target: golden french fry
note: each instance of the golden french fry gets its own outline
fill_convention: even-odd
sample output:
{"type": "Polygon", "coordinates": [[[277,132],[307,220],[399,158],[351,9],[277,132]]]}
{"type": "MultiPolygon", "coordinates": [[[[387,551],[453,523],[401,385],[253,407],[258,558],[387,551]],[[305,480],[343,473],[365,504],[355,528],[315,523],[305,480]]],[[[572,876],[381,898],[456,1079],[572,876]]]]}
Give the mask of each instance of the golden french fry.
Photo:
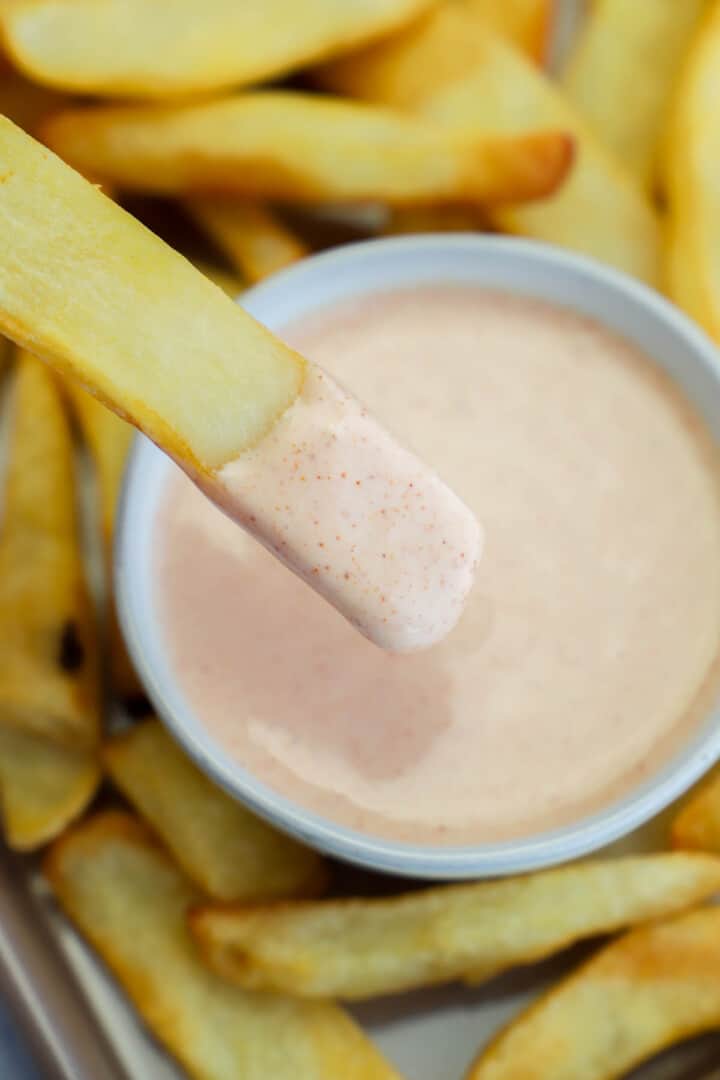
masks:
{"type": "Polygon", "coordinates": [[[460,201],[482,204],[540,198],[554,191],[566,176],[572,160],[572,142],[561,130],[518,135],[460,134],[396,110],[312,94],[281,90],[239,94],[205,103],[170,106],[107,106],[69,110],[58,114],[43,126],[43,140],[79,170],[132,189],[168,194],[210,193],[314,203],[380,200],[390,204],[407,205],[460,201]]]}
{"type": "Polygon", "coordinates": [[[106,744],[103,755],[106,768],[114,782],[165,843],[185,872],[209,896],[226,901],[316,894],[325,883],[326,873],[321,859],[316,853],[278,832],[228,796],[198,769],[157,720],[148,720],[106,744]]]}
{"type": "MultiPolygon", "coordinates": [[[[431,642],[455,623],[470,584],[481,531],[472,513],[447,487],[365,413],[360,403],[270,333],[187,262],[39,144],[0,117],[0,329],[69,376],[146,433],[214,500],[319,593],[378,644],[402,650],[431,642]],[[456,530],[463,548],[460,559],[435,529],[427,572],[437,581],[442,604],[434,605],[426,636],[416,612],[416,595],[400,562],[389,589],[379,553],[388,541],[398,550],[417,537],[416,514],[394,515],[392,529],[381,515],[369,513],[353,547],[353,573],[336,574],[327,547],[319,564],[317,532],[306,511],[310,485],[327,494],[328,481],[351,503],[374,501],[343,481],[342,463],[353,453],[354,427],[350,421],[332,427],[337,439],[328,451],[322,427],[341,409],[368,430],[368,453],[393,474],[420,477],[445,532],[456,530]],[[306,427],[310,444],[331,455],[336,472],[283,479],[282,446],[306,427]],[[308,409],[286,415],[300,393],[307,375],[311,422],[306,424],[308,409]],[[247,453],[277,425],[267,453],[247,453]],[[281,506],[275,501],[276,479],[285,488],[281,506]],[[238,473],[256,474],[258,482],[241,482],[238,473]]],[[[329,534],[329,545],[348,555],[342,536],[329,534]]],[[[422,517],[427,508],[416,503],[422,517]]]]}
{"type": "Polygon", "coordinates": [[[152,98],[182,96],[263,81],[396,30],[428,7],[434,0],[305,0],[300,5],[293,0],[210,0],[177,0],[162,5],[141,0],[106,0],[88,3],[75,0],[43,0],[0,10],[0,21],[5,47],[16,66],[37,82],[96,96],[152,98]]]}
{"type": "Polygon", "coordinates": [[[520,878],[434,888],[394,898],[287,903],[258,907],[202,907],[191,915],[192,930],[212,968],[248,989],[274,990],[308,997],[358,999],[468,977],[475,983],[516,965],[540,960],[576,941],[678,911],[711,895],[720,885],[720,860],[710,856],[668,854],[592,862],[555,869],[520,878]]]}
{"type": "Polygon", "coordinates": [[[101,814],[66,833],[53,846],[46,861],[46,874],[63,908],[119,979],[151,1030],[196,1080],[369,1080],[399,1080],[398,1074],[381,1056],[344,1011],[332,1004],[302,1002],[281,996],[249,994],[227,984],[205,968],[197,956],[186,927],[185,913],[200,895],[135,818],[118,812],[101,814]]]}
{"type": "Polygon", "coordinates": [[[99,783],[100,769],[96,756],[90,752],[66,747],[30,733],[0,725],[0,802],[6,842],[12,850],[28,851],[39,847],[62,832],[72,820],[81,814],[92,798],[99,783]]]}
{"type": "Polygon", "coordinates": [[[184,259],[37,142],[0,117],[0,171],[5,179],[0,188],[0,330],[81,383],[95,385],[99,394],[199,476],[210,478],[226,462],[259,439],[294,400],[302,385],[304,362],[265,330],[184,259]]]}
{"type": "Polygon", "coordinates": [[[60,395],[51,373],[38,361],[26,355],[19,359],[14,391],[10,453],[5,495],[5,511],[0,547],[0,726],[13,727],[77,748],[93,748],[99,737],[99,689],[96,633],[86,587],[78,535],[72,438],[60,395]]]}
{"type": "Polygon", "coordinates": [[[720,7],[716,3],[695,39],[674,100],[671,121],[665,144],[665,182],[670,208],[670,236],[666,282],[672,298],[700,323],[711,336],[720,342],[720,201],[717,194],[720,181],[720,129],[717,123],[718,72],[720,68],[720,7]]]}
{"type": "Polygon", "coordinates": [[[549,43],[555,11],[555,0],[458,0],[469,10],[486,19],[495,29],[536,62],[543,62],[549,43]]]}
{"type": "Polygon", "coordinates": [[[113,582],[115,519],[127,457],[132,439],[133,428],[70,379],[65,384],[73,410],[94,463],[99,526],[104,558],[106,591],[108,599],[108,636],[110,676],[113,689],[121,700],[133,700],[143,692],[127,652],[114,605],[113,582]]]}
{"type": "Polygon", "coordinates": [[[204,228],[243,277],[251,284],[255,283],[298,260],[308,253],[306,246],[266,207],[260,204],[242,202],[235,200],[196,197],[185,202],[187,210],[200,226],[204,228]]]}
{"type": "Polygon", "coordinates": [[[466,1076],[470,1080],[614,1080],[668,1046],[697,1034],[720,1027],[720,908],[712,907],[685,914],[670,921],[636,929],[605,948],[572,975],[542,997],[498,1036],[481,1054],[466,1076]]]}
{"type": "Polygon", "coordinates": [[[671,843],[674,848],[712,852],[720,852],[720,769],[716,768],[685,801],[673,819],[670,830],[671,843]]]}
{"type": "Polygon", "coordinates": [[[561,80],[568,96],[596,133],[618,156],[645,186],[652,186],[672,93],[684,57],[708,0],[653,0],[649,2],[628,4],[625,0],[596,0],[561,80]]]}
{"type": "Polygon", "coordinates": [[[602,146],[552,82],[478,16],[458,4],[449,4],[423,19],[420,24],[321,70],[317,78],[325,88],[368,100],[413,110],[454,130],[517,134],[552,127],[572,133],[576,143],[576,160],[569,178],[553,196],[535,204],[489,208],[490,221],[502,230],[554,243],[594,256],[652,284],[658,284],[661,260],[661,239],[658,215],[631,175],[602,146]]]}

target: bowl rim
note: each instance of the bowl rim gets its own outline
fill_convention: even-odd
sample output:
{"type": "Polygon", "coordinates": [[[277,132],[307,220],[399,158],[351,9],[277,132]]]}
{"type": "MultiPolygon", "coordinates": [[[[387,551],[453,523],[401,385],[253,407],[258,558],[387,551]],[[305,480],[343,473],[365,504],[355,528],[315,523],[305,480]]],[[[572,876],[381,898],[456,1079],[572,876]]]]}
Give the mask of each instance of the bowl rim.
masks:
{"type": "MultiPolygon", "coordinates": [[[[530,871],[576,858],[613,842],[646,823],[694,784],[720,757],[720,711],[709,708],[707,720],[658,773],[619,800],[571,824],[527,837],[491,843],[437,846],[389,840],[339,824],[278,793],[234,761],[208,733],[198,734],[201,725],[170,680],[164,679],[148,645],[147,616],[153,605],[148,598],[143,611],[131,584],[136,573],[136,538],[132,523],[139,492],[152,460],[165,457],[145,436],[137,436],[131,451],[118,508],[115,547],[115,595],[121,627],[138,674],[158,715],[202,771],[228,793],[275,826],[323,852],[374,870],[420,878],[451,879],[494,876],[530,871]]],[[[615,294],[615,301],[631,304],[683,339],[687,348],[712,376],[720,403],[720,353],[701,329],[659,293],[618,270],[581,255],[540,242],[516,238],[459,233],[421,235],[364,240],[310,256],[272,276],[244,294],[241,301],[253,314],[277,293],[297,284],[306,275],[320,271],[339,276],[347,266],[393,254],[427,259],[435,255],[471,254],[488,260],[496,256],[516,259],[519,266],[539,263],[550,274],[558,270],[583,279],[587,286],[615,294]]]]}

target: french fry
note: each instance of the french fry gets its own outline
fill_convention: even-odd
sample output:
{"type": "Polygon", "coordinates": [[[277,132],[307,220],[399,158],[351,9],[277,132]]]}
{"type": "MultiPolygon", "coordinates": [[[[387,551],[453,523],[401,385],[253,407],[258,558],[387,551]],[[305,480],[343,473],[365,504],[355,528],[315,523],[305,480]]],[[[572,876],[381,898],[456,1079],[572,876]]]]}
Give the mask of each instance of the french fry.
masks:
{"type": "Polygon", "coordinates": [[[184,921],[187,909],[200,895],[135,818],[118,812],[101,814],[68,832],[54,844],[46,861],[46,875],[62,907],[110,967],[153,1032],[195,1080],[377,1080],[399,1080],[398,1074],[380,1055],[352,1020],[334,1004],[302,1002],[279,996],[249,994],[227,984],[205,968],[195,952],[184,921]]]}
{"type": "Polygon", "coordinates": [[[267,0],[238,3],[234,0],[175,0],[170,4],[149,4],[144,0],[105,0],[100,4],[78,4],[76,0],[40,0],[32,5],[22,4],[0,8],[0,22],[5,48],[18,68],[40,83],[95,96],[154,98],[183,96],[263,81],[370,40],[403,26],[435,0],[303,0],[267,0]]]}
{"type": "Polygon", "coordinates": [[[651,0],[645,3],[628,3],[624,0],[596,0],[561,80],[567,95],[597,134],[618,156],[646,187],[652,187],[672,93],[685,54],[708,0],[651,0]]]}
{"type": "Polygon", "coordinates": [[[41,846],[62,832],[72,820],[81,814],[92,798],[99,783],[100,770],[97,758],[92,752],[65,747],[33,734],[0,725],[0,802],[6,842],[12,850],[29,851],[41,846]]]}
{"type": "Polygon", "coordinates": [[[308,253],[306,246],[265,206],[255,203],[247,203],[234,200],[197,197],[186,201],[186,208],[195,221],[207,232],[246,281],[253,284],[300,259],[308,253]]]}
{"type": "Polygon", "coordinates": [[[686,1038],[720,1027],[720,908],[706,908],[676,917],[670,921],[636,929],[605,948],[572,975],[542,997],[498,1036],[480,1055],[465,1080],[593,1080],[614,1080],[660,1051],[686,1038]]]}
{"type": "Polygon", "coordinates": [[[0,187],[0,330],[84,385],[92,384],[103,398],[200,477],[211,478],[220,467],[261,438],[298,395],[304,375],[304,362],[267,332],[184,259],[37,142],[0,117],[0,170],[5,180],[0,187]]]}
{"type": "Polygon", "coordinates": [[[117,617],[113,592],[115,519],[128,454],[132,440],[133,428],[117,416],[73,381],[67,380],[65,387],[71,401],[73,410],[94,463],[99,527],[103,550],[106,588],[108,599],[109,661],[111,683],[114,691],[121,700],[135,699],[143,690],[129,658],[117,617]]]}
{"type": "Polygon", "coordinates": [[[10,458],[6,482],[4,519],[0,545],[0,726],[13,727],[79,749],[93,749],[99,737],[99,695],[97,641],[84,575],[78,535],[72,437],[53,375],[38,361],[26,355],[19,358],[14,393],[10,458]]]}
{"type": "Polygon", "coordinates": [[[209,193],[310,203],[378,200],[397,205],[418,205],[457,201],[483,204],[541,198],[555,190],[567,174],[572,158],[572,141],[560,131],[494,135],[454,132],[396,110],[312,94],[281,90],[239,94],[205,103],[170,106],[104,106],[63,111],[43,125],[42,134],[48,145],[78,169],[130,189],[167,194],[209,193]]]}
{"type": "Polygon", "coordinates": [[[469,10],[486,19],[491,26],[539,64],[544,60],[549,44],[556,4],[555,0],[459,0],[469,10]]]}
{"type": "Polygon", "coordinates": [[[720,771],[716,768],[685,801],[671,823],[670,832],[671,845],[678,849],[720,852],[720,771]]]}
{"type": "Polygon", "coordinates": [[[0,120],[0,330],[78,382],[155,441],[225,512],[243,526],[378,645],[399,650],[412,649],[442,637],[457,621],[472,581],[473,566],[480,546],[480,528],[473,514],[450,489],[366,413],[358,401],[265,329],[186,261],[16,126],[0,120]],[[353,573],[334,573],[334,552],[346,559],[347,546],[341,535],[330,535],[320,564],[316,530],[306,511],[312,488],[325,500],[331,483],[335,500],[371,504],[375,497],[342,482],[356,436],[355,419],[362,424],[375,469],[392,469],[387,491],[400,475],[426,492],[416,511],[388,518],[368,512],[353,548],[353,573]],[[384,584],[381,544],[391,544],[396,551],[417,540],[417,517],[430,513],[425,500],[431,500],[440,525],[425,542],[427,568],[422,587],[430,589],[428,574],[437,581],[440,599],[426,625],[418,618],[413,576],[399,561],[391,587],[384,584]],[[326,473],[290,476],[280,460],[299,432],[335,463],[326,473]],[[334,424],[331,450],[324,435],[327,415],[344,412],[343,424],[334,424]],[[289,410],[305,384],[312,411],[289,410]],[[460,559],[442,533],[451,533],[462,548],[460,559]],[[261,452],[247,453],[277,426],[261,452]],[[282,506],[276,500],[277,483],[283,486],[282,506]]]}
{"type": "Polygon", "coordinates": [[[720,6],[715,4],[695,39],[674,99],[669,130],[665,141],[664,176],[670,211],[670,236],[666,282],[672,298],[700,323],[715,340],[720,341],[720,266],[718,262],[718,245],[720,241],[720,205],[717,194],[720,181],[720,130],[716,122],[717,78],[720,62],[720,6]]]}
{"type": "Polygon", "coordinates": [[[398,35],[319,70],[315,79],[328,90],[415,111],[454,130],[519,134],[550,127],[571,132],[576,142],[576,160],[569,178],[553,196],[535,204],[489,208],[490,221],[499,229],[561,245],[598,258],[656,286],[661,275],[661,239],[658,215],[631,175],[606,151],[554,84],[477,15],[458,4],[448,4],[398,35]]]}
{"type": "Polygon", "coordinates": [[[435,888],[390,899],[344,900],[280,904],[264,907],[202,907],[191,915],[192,930],[212,968],[245,988],[279,991],[307,997],[357,999],[465,978],[475,982],[517,965],[540,960],[579,940],[678,911],[711,895],[720,885],[720,860],[713,857],[664,854],[585,863],[514,879],[435,888]]]}
{"type": "Polygon", "coordinates": [[[317,854],[278,832],[228,796],[201,773],[157,720],[148,720],[106,744],[103,755],[106,768],[114,782],[168,847],[183,870],[206,894],[219,900],[254,900],[316,893],[324,884],[326,876],[322,861],[317,854]]]}

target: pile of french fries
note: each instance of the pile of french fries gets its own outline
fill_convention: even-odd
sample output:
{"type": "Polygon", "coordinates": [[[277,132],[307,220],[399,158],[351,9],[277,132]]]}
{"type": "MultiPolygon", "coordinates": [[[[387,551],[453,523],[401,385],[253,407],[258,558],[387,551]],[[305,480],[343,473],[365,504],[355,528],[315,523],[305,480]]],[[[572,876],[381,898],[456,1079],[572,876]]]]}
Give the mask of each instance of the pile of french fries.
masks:
{"type": "MultiPolygon", "coordinates": [[[[109,701],[136,716],[145,703],[114,617],[110,584],[115,511],[131,429],[71,381],[60,383],[38,359],[0,344],[0,370],[8,374],[8,448],[0,555],[0,794],[6,843],[25,853],[45,848],[44,871],[61,907],[115,974],[151,1031],[192,1077],[207,1080],[382,1080],[398,1075],[336,1001],[351,1001],[459,980],[471,985],[602,934],[613,938],[505,1029],[469,1066],[468,1080],[611,1080],[687,1036],[720,1027],[720,910],[710,902],[720,890],[720,771],[687,799],[672,824],[666,851],[652,855],[588,861],[515,879],[427,888],[394,897],[338,899],[327,860],[264,824],[209,782],[151,716],[110,735],[104,722],[109,701]],[[78,510],[78,441],[94,466],[94,529],[105,565],[106,627],[94,612],[78,510]],[[102,782],[115,806],[86,813],[102,782]]],[[[559,72],[546,67],[558,0],[166,0],[0,0],[0,111],[119,202],[145,195],[170,200],[206,250],[185,252],[216,283],[233,295],[325,244],[327,220],[346,221],[359,234],[495,230],[555,243],[604,261],[665,292],[720,342],[720,0],[595,0],[559,72]]]]}

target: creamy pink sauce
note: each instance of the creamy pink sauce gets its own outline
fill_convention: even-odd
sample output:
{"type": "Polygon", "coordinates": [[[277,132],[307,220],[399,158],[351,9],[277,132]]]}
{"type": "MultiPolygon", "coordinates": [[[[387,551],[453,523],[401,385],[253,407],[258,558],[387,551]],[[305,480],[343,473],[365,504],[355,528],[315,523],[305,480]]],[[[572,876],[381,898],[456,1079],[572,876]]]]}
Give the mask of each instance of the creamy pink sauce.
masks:
{"type": "Polygon", "coordinates": [[[212,492],[213,500],[338,610],[376,645],[401,652],[429,647],[446,636],[459,620],[472,586],[481,545],[480,525],[473,514],[439,477],[393,437],[357,400],[311,361],[300,396],[258,445],[219,471],[212,492]]]}
{"type": "Polygon", "coordinates": [[[370,297],[319,314],[287,329],[283,337],[337,377],[445,478],[485,526],[485,550],[465,613],[449,637],[427,652],[399,656],[378,649],[213,507],[181,473],[171,481],[157,524],[157,591],[166,643],[184,694],[215,740],[259,779],[305,806],[349,826],[389,838],[442,844],[501,840],[574,821],[626,792],[662,766],[694,729],[707,697],[716,691],[720,638],[720,473],[710,436],[680,392],[644,355],[589,320],[535,301],[449,285],[370,297]]]}

